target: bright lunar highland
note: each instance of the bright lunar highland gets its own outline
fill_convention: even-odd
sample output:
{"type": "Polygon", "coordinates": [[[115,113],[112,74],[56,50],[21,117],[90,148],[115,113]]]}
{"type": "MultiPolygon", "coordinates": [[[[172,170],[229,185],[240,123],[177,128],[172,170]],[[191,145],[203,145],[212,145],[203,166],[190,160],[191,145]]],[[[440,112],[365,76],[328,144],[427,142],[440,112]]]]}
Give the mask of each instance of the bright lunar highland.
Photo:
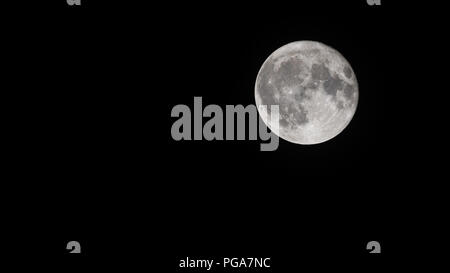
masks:
{"type": "Polygon", "coordinates": [[[259,113],[262,119],[269,128],[276,128],[271,124],[270,113],[270,107],[258,107],[262,105],[279,105],[279,137],[291,142],[301,144],[318,144],[331,139],[339,134],[348,125],[355,113],[357,107],[359,94],[357,80],[352,68],[346,59],[336,50],[319,42],[309,41],[298,41],[283,46],[271,54],[263,64],[257,76],[255,87],[255,98],[259,113]]]}

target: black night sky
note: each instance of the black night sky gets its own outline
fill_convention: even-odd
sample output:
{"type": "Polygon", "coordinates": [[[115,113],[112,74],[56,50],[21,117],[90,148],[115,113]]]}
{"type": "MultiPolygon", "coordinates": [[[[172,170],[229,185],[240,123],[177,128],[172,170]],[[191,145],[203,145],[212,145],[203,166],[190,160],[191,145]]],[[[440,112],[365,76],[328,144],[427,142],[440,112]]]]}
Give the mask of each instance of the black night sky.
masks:
{"type": "Polygon", "coordinates": [[[418,11],[382,2],[381,6],[370,6],[364,1],[295,1],[186,3],[167,2],[160,4],[119,1],[86,1],[79,7],[70,7],[63,1],[19,8],[28,21],[19,21],[11,31],[11,55],[14,59],[7,75],[14,83],[9,105],[14,111],[7,123],[13,127],[10,134],[15,152],[8,163],[15,174],[14,183],[26,183],[21,210],[25,223],[20,230],[21,235],[42,245],[43,256],[50,260],[53,255],[77,268],[101,268],[100,264],[114,258],[114,263],[125,268],[161,268],[162,272],[180,272],[177,261],[184,257],[271,256],[273,268],[264,272],[285,272],[306,268],[325,269],[376,270],[387,269],[399,256],[412,251],[409,231],[423,211],[418,193],[428,194],[414,179],[433,181],[428,152],[432,149],[420,145],[426,138],[426,128],[421,128],[424,109],[416,105],[428,103],[419,97],[421,70],[417,68],[424,59],[417,48],[425,49],[419,42],[439,29],[424,27],[418,11]],[[174,141],[169,133],[175,119],[170,116],[171,109],[179,103],[193,107],[194,96],[202,96],[204,105],[254,105],[254,86],[257,73],[266,58],[276,49],[288,43],[300,40],[319,41],[338,50],[351,64],[359,83],[359,104],[354,118],[343,132],[331,140],[318,145],[297,145],[281,140],[277,152],[260,152],[260,141],[174,141]],[[80,240],[85,252],[76,261],[64,251],[67,240],[80,240]],[[364,245],[373,239],[382,243],[383,253],[375,258],[367,253],[364,245]]]}

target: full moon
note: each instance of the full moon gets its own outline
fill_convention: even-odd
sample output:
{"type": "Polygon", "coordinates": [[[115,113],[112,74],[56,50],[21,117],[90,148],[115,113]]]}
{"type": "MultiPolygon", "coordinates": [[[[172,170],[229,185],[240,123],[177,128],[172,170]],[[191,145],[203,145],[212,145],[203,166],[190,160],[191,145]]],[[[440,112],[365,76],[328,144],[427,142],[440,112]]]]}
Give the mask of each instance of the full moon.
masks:
{"type": "Polygon", "coordinates": [[[269,128],[273,128],[270,117],[270,107],[258,107],[262,105],[279,105],[279,137],[293,143],[302,144],[317,144],[330,140],[342,132],[354,116],[357,106],[359,93],[357,80],[352,68],[346,59],[336,50],[322,43],[311,41],[300,41],[287,44],[278,49],[269,56],[263,64],[257,76],[255,87],[255,95],[256,105],[261,118],[269,128]]]}

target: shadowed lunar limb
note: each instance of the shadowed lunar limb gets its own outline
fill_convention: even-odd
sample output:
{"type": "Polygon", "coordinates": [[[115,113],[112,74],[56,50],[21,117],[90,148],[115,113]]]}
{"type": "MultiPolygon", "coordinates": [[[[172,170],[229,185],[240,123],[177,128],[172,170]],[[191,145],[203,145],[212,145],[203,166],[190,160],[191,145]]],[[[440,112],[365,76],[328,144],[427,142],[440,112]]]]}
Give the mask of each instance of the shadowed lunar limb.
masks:
{"type": "MultiPolygon", "coordinates": [[[[301,144],[315,144],[324,142],[338,135],[350,122],[356,110],[358,99],[358,84],[352,68],[345,58],[334,49],[319,42],[307,41],[301,41],[288,44],[275,51],[266,59],[257,76],[255,87],[255,95],[256,105],[279,105],[280,116],[279,121],[280,126],[279,137],[291,142],[301,144]]],[[[258,107],[260,116],[269,128],[272,127],[268,118],[270,113],[265,112],[267,108],[258,107]]]]}

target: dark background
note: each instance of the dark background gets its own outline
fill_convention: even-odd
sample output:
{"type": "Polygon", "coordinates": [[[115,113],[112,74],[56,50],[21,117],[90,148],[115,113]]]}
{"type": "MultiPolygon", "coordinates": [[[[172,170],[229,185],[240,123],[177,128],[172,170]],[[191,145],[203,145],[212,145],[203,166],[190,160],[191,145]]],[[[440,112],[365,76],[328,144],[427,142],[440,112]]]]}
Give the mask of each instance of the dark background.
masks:
{"type": "Polygon", "coordinates": [[[63,1],[23,3],[4,12],[14,15],[6,19],[8,68],[5,77],[10,84],[4,100],[8,142],[7,148],[13,150],[4,167],[11,171],[9,196],[14,198],[9,213],[12,217],[15,245],[11,253],[34,257],[62,268],[158,268],[164,272],[176,272],[179,259],[187,257],[272,257],[273,273],[305,268],[324,269],[375,270],[402,267],[404,259],[414,264],[421,260],[410,257],[433,252],[433,247],[420,247],[434,242],[422,224],[431,225],[435,211],[423,205],[438,205],[441,199],[429,197],[437,191],[433,186],[436,165],[427,153],[435,148],[420,145],[428,140],[431,122],[424,122],[428,97],[420,96],[430,84],[420,82],[430,68],[421,64],[433,53],[425,41],[443,25],[423,17],[433,14],[426,8],[382,2],[382,6],[370,6],[364,1],[298,1],[186,3],[170,2],[163,4],[122,1],[82,1],[82,7],[70,7],[63,1]],[[259,152],[261,141],[173,141],[169,130],[176,119],[170,117],[171,108],[179,103],[193,106],[193,96],[203,96],[203,105],[254,104],[254,82],[260,66],[273,51],[285,44],[300,40],[320,41],[338,50],[352,65],[359,83],[359,105],[353,120],[340,135],[322,144],[309,146],[295,145],[281,139],[276,152],[259,152]],[[83,253],[77,256],[67,253],[65,246],[69,240],[80,240],[83,253]],[[382,255],[369,255],[364,246],[373,239],[382,244],[382,255]]]}

